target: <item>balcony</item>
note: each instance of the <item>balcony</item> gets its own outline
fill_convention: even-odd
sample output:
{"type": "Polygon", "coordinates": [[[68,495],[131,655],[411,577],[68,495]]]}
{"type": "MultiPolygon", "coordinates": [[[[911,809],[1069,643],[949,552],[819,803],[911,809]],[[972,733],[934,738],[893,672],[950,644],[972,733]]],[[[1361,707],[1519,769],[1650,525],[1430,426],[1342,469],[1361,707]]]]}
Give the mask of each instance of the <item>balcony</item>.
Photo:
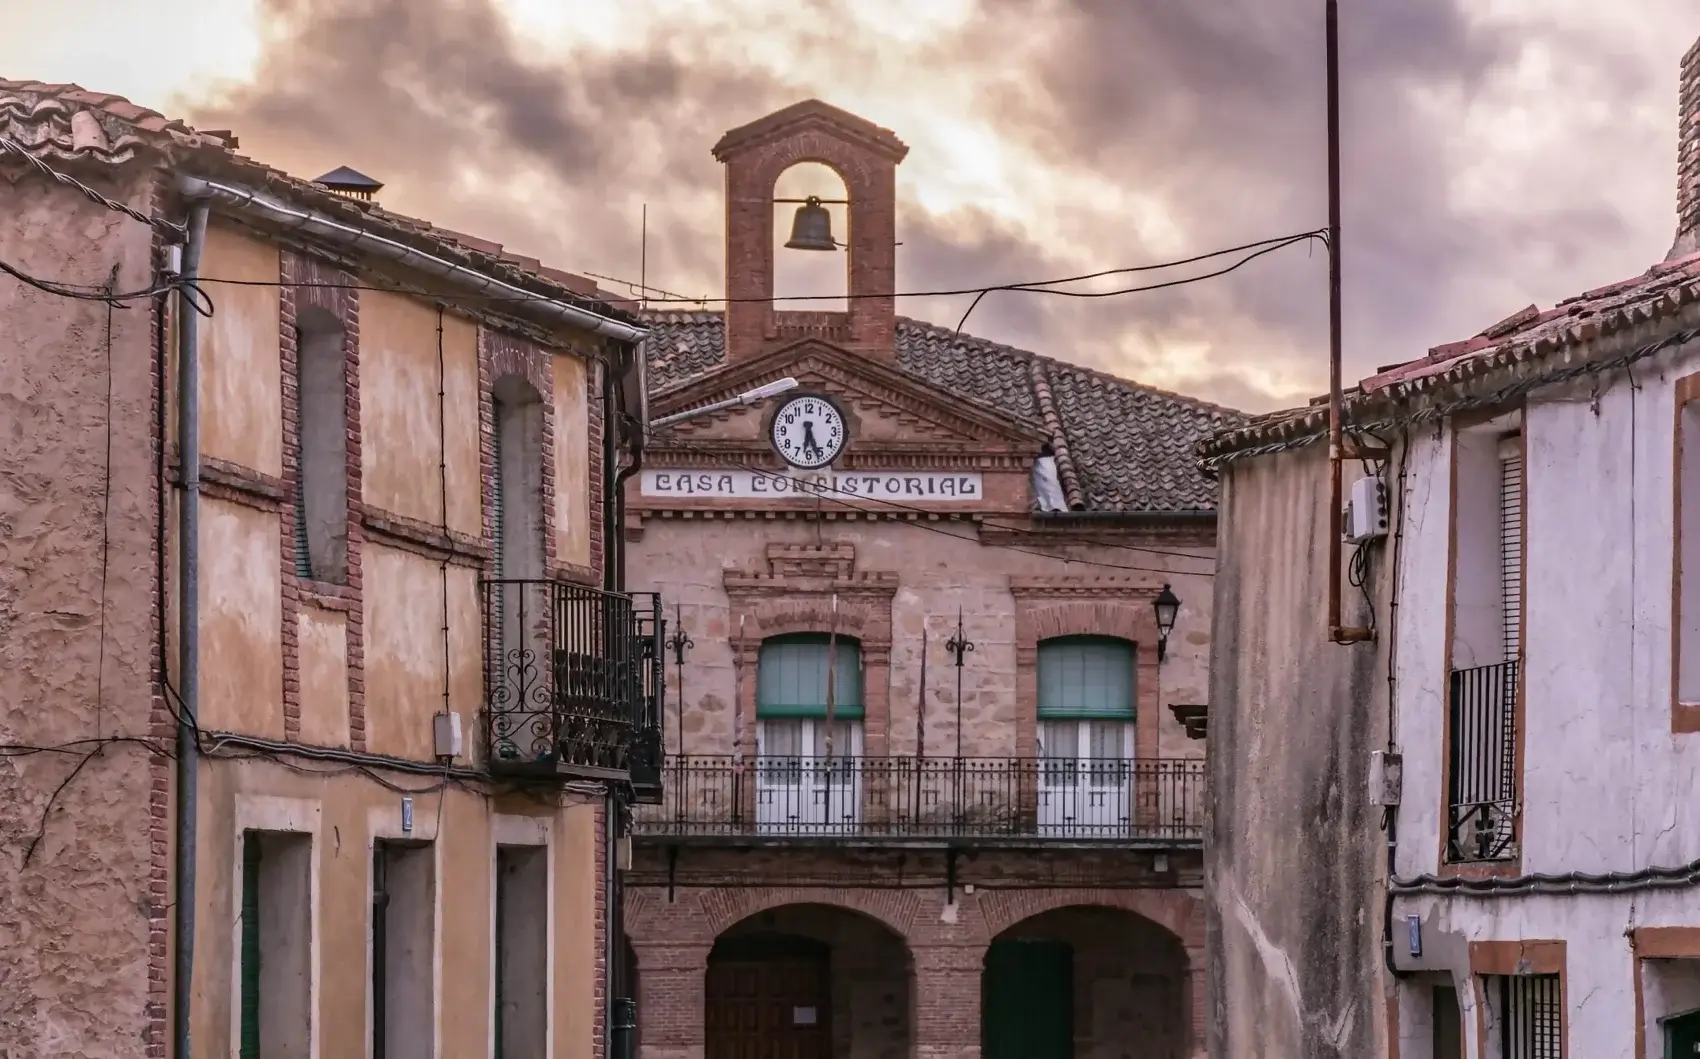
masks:
{"type": "Polygon", "coordinates": [[[1516,821],[1518,810],[1516,743],[1518,664],[1512,661],[1451,672],[1449,684],[1449,726],[1447,862],[1452,863],[1479,863],[1514,859],[1518,855],[1516,821]]]}
{"type": "Polygon", "coordinates": [[[630,783],[640,798],[659,796],[661,754],[659,732],[663,687],[661,643],[665,633],[658,597],[617,594],[551,579],[481,581],[485,644],[484,659],[489,768],[494,775],[516,778],[596,779],[630,783]]]}
{"type": "Polygon", "coordinates": [[[668,762],[662,777],[663,804],[638,809],[633,834],[641,839],[731,845],[801,842],[849,842],[867,844],[1013,846],[1062,843],[1182,848],[1203,846],[1206,762],[1201,759],[1055,759],[779,758],[689,757],[668,762]]]}

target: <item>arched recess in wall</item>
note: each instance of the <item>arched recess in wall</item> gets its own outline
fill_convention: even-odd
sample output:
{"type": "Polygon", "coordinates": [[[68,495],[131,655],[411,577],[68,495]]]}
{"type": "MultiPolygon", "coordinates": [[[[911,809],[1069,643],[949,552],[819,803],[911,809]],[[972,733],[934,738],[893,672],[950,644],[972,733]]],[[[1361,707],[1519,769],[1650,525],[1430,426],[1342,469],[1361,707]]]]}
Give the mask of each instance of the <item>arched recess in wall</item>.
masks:
{"type": "Polygon", "coordinates": [[[846,183],[832,167],[818,162],[800,162],[784,170],[774,183],[774,199],[805,199],[813,195],[829,202],[824,206],[831,218],[831,235],[840,246],[833,251],[790,249],[785,245],[791,239],[799,205],[795,202],[773,203],[773,293],[775,308],[782,311],[847,312],[849,283],[849,207],[830,203],[834,200],[841,202],[849,198],[846,183]],[[824,300],[790,300],[814,296],[831,296],[824,300]]]}
{"type": "Polygon", "coordinates": [[[529,381],[513,374],[496,379],[492,387],[492,483],[493,489],[492,562],[499,580],[541,579],[544,575],[545,557],[543,503],[543,398],[529,381]]]}
{"type": "Polygon", "coordinates": [[[341,583],[347,579],[348,502],[347,455],[347,382],[344,327],[335,314],[319,306],[302,308],[296,320],[297,462],[294,533],[296,571],[299,576],[322,582],[341,583]]]}

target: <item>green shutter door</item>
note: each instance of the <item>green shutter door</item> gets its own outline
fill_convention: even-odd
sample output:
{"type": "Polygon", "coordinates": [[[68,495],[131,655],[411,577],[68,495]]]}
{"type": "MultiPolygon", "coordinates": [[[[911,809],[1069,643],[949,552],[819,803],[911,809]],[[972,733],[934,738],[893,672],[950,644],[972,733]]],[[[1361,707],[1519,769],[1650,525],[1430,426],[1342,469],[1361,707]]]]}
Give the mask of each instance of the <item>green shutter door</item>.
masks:
{"type": "Polygon", "coordinates": [[[1700,1011],[1696,1011],[1664,1019],[1665,1051],[1666,1059],[1689,1059],[1693,1056],[1700,1055],[1700,1011]]]}
{"type": "Polygon", "coordinates": [[[1038,717],[1042,720],[1133,720],[1135,706],[1134,669],[1134,645],[1124,640],[1092,637],[1070,637],[1041,642],[1038,655],[1038,717]]]}
{"type": "Polygon", "coordinates": [[[260,910],[259,903],[261,852],[261,838],[257,832],[248,831],[243,834],[243,859],[240,937],[240,1029],[239,1059],[260,1059],[260,910]]]}
{"type": "Polygon", "coordinates": [[[492,494],[491,565],[495,578],[500,579],[503,575],[503,528],[504,520],[503,457],[501,443],[502,416],[496,413],[491,434],[492,458],[492,494]]]}
{"type": "Polygon", "coordinates": [[[498,851],[495,905],[494,973],[493,1032],[494,1046],[493,1059],[505,1059],[504,1040],[504,1009],[505,1005],[504,988],[507,976],[505,972],[506,950],[505,923],[510,892],[512,867],[498,851]]]}
{"type": "Polygon", "coordinates": [[[1046,941],[1001,941],[994,942],[988,949],[983,979],[981,1048],[983,1059],[1073,1059],[1073,1001],[1072,948],[1065,943],[1046,941]]]}
{"type": "Polygon", "coordinates": [[[303,402],[302,343],[300,333],[297,329],[295,343],[296,347],[297,427],[294,449],[296,472],[296,483],[294,501],[293,535],[295,572],[299,577],[311,579],[313,574],[308,543],[305,486],[306,471],[303,458],[304,449],[301,410],[303,402]]]}
{"type": "Polygon", "coordinates": [[[830,646],[828,636],[808,634],[770,638],[763,643],[758,666],[758,716],[766,718],[791,717],[825,717],[826,709],[828,655],[835,651],[834,715],[837,720],[860,720],[863,716],[863,697],[859,646],[855,640],[839,637],[835,647],[830,646]]]}

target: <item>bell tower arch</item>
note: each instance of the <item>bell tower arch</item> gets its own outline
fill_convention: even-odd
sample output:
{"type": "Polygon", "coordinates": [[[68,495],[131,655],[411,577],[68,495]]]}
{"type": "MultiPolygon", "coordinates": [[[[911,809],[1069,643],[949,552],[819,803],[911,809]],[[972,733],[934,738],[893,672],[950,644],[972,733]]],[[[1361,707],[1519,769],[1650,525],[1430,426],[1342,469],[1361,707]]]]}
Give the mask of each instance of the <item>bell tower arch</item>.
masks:
{"type": "Polygon", "coordinates": [[[895,359],[895,170],[909,149],[893,132],[818,100],[806,100],[725,133],[713,149],[726,174],[726,344],[728,361],[746,360],[801,338],[817,337],[855,352],[889,361],[895,359]],[[795,164],[813,161],[831,168],[842,179],[849,201],[847,312],[776,311],[774,307],[774,190],[780,175],[795,164]]]}

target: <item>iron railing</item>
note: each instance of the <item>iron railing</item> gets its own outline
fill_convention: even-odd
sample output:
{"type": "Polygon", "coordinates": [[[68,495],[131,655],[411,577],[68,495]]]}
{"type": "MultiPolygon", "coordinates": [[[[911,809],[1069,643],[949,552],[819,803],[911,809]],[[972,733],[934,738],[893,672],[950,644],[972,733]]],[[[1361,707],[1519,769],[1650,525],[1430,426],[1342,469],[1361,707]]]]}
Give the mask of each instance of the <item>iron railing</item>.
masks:
{"type": "Polygon", "coordinates": [[[1514,660],[1502,663],[1453,671],[1450,675],[1449,702],[1448,823],[1447,858],[1452,863],[1495,861],[1516,857],[1516,821],[1518,806],[1516,775],[1516,706],[1518,690],[1518,666],[1514,660]]]}
{"type": "Polygon", "coordinates": [[[695,838],[738,837],[877,839],[1048,839],[1192,844],[1202,842],[1205,799],[1205,762],[1201,759],[1067,759],[864,757],[806,758],[695,756],[669,760],[662,776],[663,805],[637,809],[633,832],[641,836],[695,838]]]}
{"type": "Polygon", "coordinates": [[[480,583],[484,613],[486,722],[489,766],[493,772],[628,780],[641,789],[659,784],[661,699],[663,686],[661,643],[666,629],[657,596],[630,596],[554,580],[493,580],[480,583]]]}

